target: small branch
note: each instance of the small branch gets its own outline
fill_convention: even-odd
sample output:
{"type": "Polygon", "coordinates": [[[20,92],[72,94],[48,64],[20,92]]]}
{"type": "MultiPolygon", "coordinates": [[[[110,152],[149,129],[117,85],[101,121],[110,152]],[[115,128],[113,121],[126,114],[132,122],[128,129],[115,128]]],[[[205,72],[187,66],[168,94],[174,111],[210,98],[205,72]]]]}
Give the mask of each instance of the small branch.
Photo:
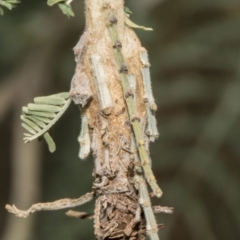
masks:
{"type": "Polygon", "coordinates": [[[143,79],[145,94],[145,101],[147,112],[148,119],[146,133],[149,137],[150,135],[150,141],[154,142],[159,136],[159,133],[157,127],[157,122],[155,116],[155,111],[157,110],[157,106],[154,99],[152,91],[151,81],[150,74],[150,69],[149,71],[150,64],[148,59],[148,55],[147,51],[144,51],[140,53],[140,58],[143,65],[143,68],[141,68],[141,71],[143,79]]]}
{"type": "Polygon", "coordinates": [[[82,121],[81,132],[79,137],[78,140],[80,144],[79,158],[82,159],[86,159],[90,153],[91,144],[90,139],[88,123],[88,117],[85,113],[82,117],[82,121]]]}
{"type": "Polygon", "coordinates": [[[135,180],[136,187],[139,191],[139,203],[142,207],[147,224],[146,227],[147,232],[152,240],[159,240],[158,233],[158,228],[151,204],[146,182],[144,178],[142,177],[143,173],[142,169],[137,165],[140,164],[140,160],[138,155],[136,151],[137,151],[135,141],[133,136],[131,136],[131,150],[134,154],[135,170],[136,171],[135,180]]]}
{"type": "Polygon", "coordinates": [[[92,65],[95,78],[95,82],[98,93],[98,95],[100,103],[100,107],[103,113],[107,115],[111,113],[113,104],[112,105],[112,100],[110,92],[108,85],[108,81],[107,81],[103,66],[102,67],[100,56],[96,55],[92,55],[91,58],[92,65]]]}
{"type": "Polygon", "coordinates": [[[173,207],[167,207],[157,206],[153,206],[152,208],[155,214],[161,213],[172,214],[174,209],[173,207]]]}
{"type": "Polygon", "coordinates": [[[70,217],[81,219],[92,219],[95,217],[93,216],[95,215],[84,212],[82,212],[70,210],[65,213],[65,214],[70,217]]]}
{"type": "Polygon", "coordinates": [[[135,177],[136,181],[139,186],[139,204],[142,206],[147,223],[146,228],[147,232],[151,239],[152,240],[159,240],[158,233],[158,228],[151,204],[151,202],[149,196],[147,187],[143,177],[140,175],[139,175],[135,177]]]}
{"type": "Polygon", "coordinates": [[[129,116],[133,129],[135,137],[140,158],[143,170],[144,170],[144,175],[152,189],[156,197],[161,197],[162,192],[157,183],[155,177],[153,173],[150,165],[150,161],[148,152],[146,148],[142,129],[140,125],[140,120],[138,116],[137,107],[135,103],[134,97],[132,97],[133,93],[129,81],[128,69],[124,61],[124,57],[121,50],[122,45],[118,38],[117,25],[118,19],[112,14],[109,19],[109,33],[112,41],[114,52],[115,59],[120,72],[121,83],[125,98],[128,110],[129,116]]]}
{"type": "Polygon", "coordinates": [[[10,206],[12,205],[7,204],[5,207],[8,211],[8,212],[12,213],[16,216],[18,217],[25,218],[29,216],[32,213],[39,211],[42,211],[51,210],[49,211],[63,209],[67,208],[76,207],[84,204],[92,200],[94,196],[94,193],[92,192],[84,195],[79,198],[75,199],[63,199],[55,201],[56,202],[38,203],[33,205],[27,210],[26,211],[20,210],[14,205],[10,206]]]}

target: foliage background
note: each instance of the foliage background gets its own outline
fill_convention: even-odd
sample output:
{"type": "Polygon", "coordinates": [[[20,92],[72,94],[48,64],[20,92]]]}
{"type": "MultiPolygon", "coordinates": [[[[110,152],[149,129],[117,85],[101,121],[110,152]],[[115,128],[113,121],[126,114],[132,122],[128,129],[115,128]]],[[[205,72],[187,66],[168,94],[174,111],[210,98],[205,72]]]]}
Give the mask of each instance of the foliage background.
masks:
{"type": "MultiPolygon", "coordinates": [[[[161,137],[151,147],[154,171],[164,194],[160,200],[154,199],[154,203],[176,207],[172,216],[161,215],[157,216],[158,222],[163,222],[165,227],[160,234],[162,240],[240,240],[240,147],[240,20],[240,0],[167,0],[163,2],[159,0],[126,0],[126,4],[133,12],[132,19],[139,24],[154,27],[154,32],[137,31],[142,43],[149,51],[152,68],[153,89],[159,108],[157,115],[161,137]]],[[[93,160],[81,161],[77,158],[79,145],[76,140],[80,129],[80,120],[78,108],[73,105],[55,127],[53,135],[57,145],[57,152],[53,154],[48,153],[45,143],[23,144],[19,117],[22,106],[32,101],[34,96],[45,95],[68,90],[75,66],[72,49],[84,29],[84,10],[83,1],[74,1],[73,8],[77,17],[68,20],[57,7],[49,8],[44,1],[36,1],[24,0],[17,8],[0,18],[0,160],[0,240],[65,240],[94,239],[92,222],[88,220],[82,221],[66,217],[64,211],[36,213],[25,220],[15,218],[6,212],[3,206],[7,203],[14,203],[21,208],[28,208],[32,203],[41,201],[45,202],[67,197],[78,197],[91,189],[93,160]]],[[[93,208],[93,202],[79,209],[91,212],[93,208]]]]}

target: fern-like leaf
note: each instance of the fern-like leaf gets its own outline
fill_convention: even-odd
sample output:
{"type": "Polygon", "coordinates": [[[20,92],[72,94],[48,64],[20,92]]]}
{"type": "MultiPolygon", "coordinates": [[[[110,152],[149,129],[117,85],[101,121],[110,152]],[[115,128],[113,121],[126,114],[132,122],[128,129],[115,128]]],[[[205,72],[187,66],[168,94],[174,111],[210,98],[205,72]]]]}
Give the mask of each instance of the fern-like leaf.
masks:
{"type": "Polygon", "coordinates": [[[30,103],[27,107],[23,107],[23,113],[21,116],[22,122],[23,120],[22,126],[29,132],[24,134],[24,138],[23,139],[25,143],[30,142],[39,137],[43,135],[43,136],[47,143],[49,148],[50,152],[54,152],[56,148],[55,144],[53,140],[48,132],[49,130],[63,114],[69,106],[71,102],[71,100],[68,93],[60,93],[58,94],[52,95],[44,97],[40,97],[34,98],[34,103],[30,103]]]}
{"type": "Polygon", "coordinates": [[[4,11],[2,7],[4,7],[8,9],[8,10],[12,10],[15,6],[16,7],[15,5],[21,2],[17,0],[0,0],[0,15],[3,15],[4,13],[4,11]]]}
{"type": "Polygon", "coordinates": [[[52,5],[58,4],[59,8],[61,9],[62,13],[68,16],[69,17],[73,17],[75,16],[73,11],[72,10],[71,6],[69,1],[65,0],[48,0],[47,3],[50,6],[54,6],[52,5]]]}

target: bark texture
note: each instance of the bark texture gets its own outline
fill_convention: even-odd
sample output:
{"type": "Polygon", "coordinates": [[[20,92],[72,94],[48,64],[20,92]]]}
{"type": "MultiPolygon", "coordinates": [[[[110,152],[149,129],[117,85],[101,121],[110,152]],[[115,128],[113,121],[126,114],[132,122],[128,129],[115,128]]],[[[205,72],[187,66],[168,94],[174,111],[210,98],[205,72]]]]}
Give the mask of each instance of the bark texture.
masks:
{"type": "MultiPolygon", "coordinates": [[[[123,5],[123,0],[102,0],[86,0],[86,27],[85,31],[74,49],[75,57],[77,64],[76,71],[71,84],[71,95],[75,103],[80,106],[82,121],[82,131],[79,138],[80,146],[79,158],[86,158],[91,150],[95,159],[95,167],[93,173],[95,177],[93,189],[97,197],[94,215],[94,222],[95,234],[98,239],[125,239],[138,240],[145,239],[147,232],[153,240],[158,240],[158,228],[153,214],[145,179],[153,186],[154,195],[161,196],[161,190],[157,186],[155,179],[151,172],[151,161],[149,156],[148,147],[150,136],[145,132],[148,122],[146,103],[148,102],[142,76],[141,69],[148,66],[144,65],[140,57],[145,51],[133,30],[125,25],[125,15],[123,5]],[[126,79],[130,80],[125,87],[122,83],[126,79]],[[133,84],[130,83],[133,77],[133,84]]],[[[151,107],[156,111],[156,105],[151,107]]]]}

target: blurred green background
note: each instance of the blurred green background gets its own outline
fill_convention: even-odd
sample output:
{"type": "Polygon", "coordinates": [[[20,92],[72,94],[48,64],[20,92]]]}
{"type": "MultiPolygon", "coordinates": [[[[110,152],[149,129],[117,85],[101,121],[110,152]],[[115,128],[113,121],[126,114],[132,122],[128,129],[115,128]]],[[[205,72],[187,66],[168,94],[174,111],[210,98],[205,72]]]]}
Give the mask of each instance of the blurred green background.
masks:
{"type": "MultiPolygon", "coordinates": [[[[149,51],[154,94],[159,108],[157,113],[158,125],[161,135],[158,141],[151,145],[154,172],[164,193],[162,199],[153,199],[153,203],[175,207],[174,215],[157,215],[157,221],[166,225],[160,234],[162,240],[240,240],[240,234],[240,92],[240,0],[126,0],[126,5],[133,11],[132,20],[141,25],[154,28],[153,32],[136,31],[143,44],[149,51]]],[[[50,154],[45,143],[35,142],[25,145],[22,140],[22,130],[19,118],[22,106],[32,101],[34,96],[46,95],[69,90],[70,83],[75,67],[74,57],[72,50],[84,30],[84,8],[83,1],[74,0],[73,7],[77,17],[68,20],[57,7],[48,7],[45,1],[24,0],[17,8],[0,18],[0,202],[0,240],[94,240],[93,229],[91,220],[80,220],[68,218],[63,210],[54,212],[38,212],[26,219],[19,219],[7,213],[4,207],[6,203],[16,204],[18,208],[27,209],[32,203],[51,201],[68,197],[73,198],[78,197],[91,189],[93,179],[91,175],[93,167],[93,158],[81,162],[77,157],[79,148],[77,139],[80,129],[80,116],[78,108],[72,104],[70,108],[54,128],[53,135],[57,145],[57,152],[50,154]]],[[[82,211],[93,212],[93,202],[77,208],[82,211]]]]}

